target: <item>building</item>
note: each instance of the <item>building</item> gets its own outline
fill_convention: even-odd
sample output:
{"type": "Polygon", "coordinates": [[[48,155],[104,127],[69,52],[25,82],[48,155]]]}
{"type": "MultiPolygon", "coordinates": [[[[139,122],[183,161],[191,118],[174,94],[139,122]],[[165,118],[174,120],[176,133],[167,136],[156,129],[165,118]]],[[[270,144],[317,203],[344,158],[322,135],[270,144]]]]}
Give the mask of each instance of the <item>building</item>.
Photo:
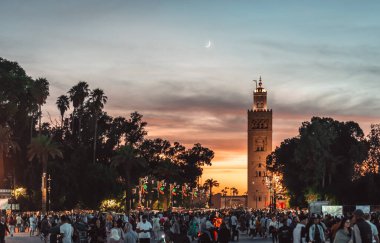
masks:
{"type": "Polygon", "coordinates": [[[212,195],[212,207],[220,209],[221,208],[246,208],[247,206],[247,197],[246,195],[236,196],[238,195],[232,196],[226,196],[228,195],[223,196],[221,193],[217,193],[217,194],[212,195]]]}
{"type": "Polygon", "coordinates": [[[247,149],[248,153],[248,207],[255,209],[267,207],[270,205],[270,193],[266,181],[266,158],[272,151],[272,110],[267,108],[267,92],[264,88],[261,78],[253,93],[253,102],[252,109],[248,110],[248,145],[247,149]]]}

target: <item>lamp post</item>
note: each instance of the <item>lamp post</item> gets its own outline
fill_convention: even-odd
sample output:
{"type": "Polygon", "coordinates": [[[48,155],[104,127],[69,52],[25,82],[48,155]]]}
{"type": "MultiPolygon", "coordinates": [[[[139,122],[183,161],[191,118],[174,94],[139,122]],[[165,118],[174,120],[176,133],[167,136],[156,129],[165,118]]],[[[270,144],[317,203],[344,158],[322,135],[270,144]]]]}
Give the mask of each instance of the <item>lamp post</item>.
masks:
{"type": "Polygon", "coordinates": [[[258,195],[258,190],[256,190],[255,198],[256,204],[256,211],[258,208],[258,197],[257,199],[258,195]]]}
{"type": "Polygon", "coordinates": [[[49,173],[48,180],[48,211],[52,210],[51,209],[51,179],[52,181],[51,176],[49,173]]]}
{"type": "Polygon", "coordinates": [[[270,202],[270,210],[271,212],[276,210],[276,194],[275,189],[273,183],[273,176],[269,176],[266,174],[262,182],[266,185],[269,190],[270,202]]]}
{"type": "Polygon", "coordinates": [[[229,187],[225,187],[223,192],[224,200],[224,208],[227,208],[226,202],[227,196],[227,192],[229,191],[226,191],[230,188],[229,187]]]}

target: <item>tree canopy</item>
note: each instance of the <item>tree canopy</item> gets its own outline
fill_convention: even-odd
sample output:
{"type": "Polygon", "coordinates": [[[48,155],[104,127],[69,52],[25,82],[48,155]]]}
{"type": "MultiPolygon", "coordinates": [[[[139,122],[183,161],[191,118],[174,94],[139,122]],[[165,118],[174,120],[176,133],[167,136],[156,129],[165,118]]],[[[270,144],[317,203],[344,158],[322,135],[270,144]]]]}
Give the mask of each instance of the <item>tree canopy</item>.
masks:
{"type": "Polygon", "coordinates": [[[198,179],[202,174],[202,166],[210,166],[214,155],[213,151],[196,142],[192,148],[187,148],[178,142],[172,143],[162,138],[148,138],[147,123],[139,112],[133,112],[126,117],[113,117],[104,110],[104,106],[109,99],[101,88],[92,88],[86,81],[80,81],[68,90],[67,94],[63,94],[56,98],[56,106],[60,115],[57,123],[55,119],[44,119],[42,109],[49,95],[49,83],[47,79],[43,78],[34,79],[27,75],[23,68],[16,63],[0,58],[0,126],[5,135],[1,142],[2,156],[8,151],[8,144],[18,145],[19,149],[0,157],[0,166],[4,165],[5,171],[14,177],[16,183],[15,187],[26,187],[27,194],[22,201],[24,210],[35,210],[40,209],[41,201],[41,174],[46,171],[51,177],[51,209],[70,209],[75,207],[88,208],[97,208],[104,199],[125,197],[126,185],[127,180],[130,187],[127,191],[131,194],[131,188],[136,188],[139,184],[138,177],[148,177],[157,181],[165,179],[168,183],[185,184],[195,187],[198,179]],[[137,161],[144,161],[145,166],[136,166],[130,163],[137,161]]]}
{"type": "MultiPolygon", "coordinates": [[[[355,194],[359,191],[353,190],[360,184],[359,182],[362,178],[358,177],[357,168],[361,168],[369,155],[368,150],[368,143],[375,136],[370,134],[367,138],[358,124],[352,121],[346,122],[340,122],[331,118],[312,117],[311,121],[303,122],[299,130],[299,135],[295,137],[284,140],[267,159],[268,170],[282,174],[282,183],[287,187],[291,205],[304,206],[311,195],[315,198],[328,200],[342,204],[351,204],[358,203],[361,199],[355,194]]],[[[376,163],[380,163],[378,159],[376,163]]]]}

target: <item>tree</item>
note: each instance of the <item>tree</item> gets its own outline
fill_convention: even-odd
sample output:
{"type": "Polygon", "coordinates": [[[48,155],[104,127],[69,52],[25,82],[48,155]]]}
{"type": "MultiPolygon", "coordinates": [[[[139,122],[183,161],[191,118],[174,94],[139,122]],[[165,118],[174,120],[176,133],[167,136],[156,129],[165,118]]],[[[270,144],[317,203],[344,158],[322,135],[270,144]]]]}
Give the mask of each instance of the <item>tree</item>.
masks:
{"type": "Polygon", "coordinates": [[[232,194],[233,196],[237,196],[239,192],[237,188],[233,187],[231,188],[232,194]]]}
{"type": "Polygon", "coordinates": [[[61,127],[63,127],[64,118],[64,114],[69,108],[69,97],[65,95],[60,95],[62,96],[59,96],[56,102],[56,104],[60,112],[61,118],[61,127]]]}
{"type": "Polygon", "coordinates": [[[380,157],[380,124],[373,124],[372,123],[370,132],[367,137],[368,144],[369,148],[368,152],[368,156],[365,162],[366,167],[367,166],[366,171],[367,173],[375,175],[379,173],[380,157]]]}
{"type": "MultiPolygon", "coordinates": [[[[182,185],[187,182],[190,187],[195,187],[197,181],[202,174],[202,166],[211,165],[211,161],[214,155],[212,151],[197,144],[187,150],[182,144],[176,142],[172,144],[168,141],[160,138],[145,140],[147,133],[146,124],[141,113],[133,112],[127,117],[111,117],[103,109],[107,100],[105,95],[100,89],[90,90],[88,84],[82,81],[73,86],[65,95],[58,97],[55,103],[61,115],[61,124],[57,126],[48,122],[41,123],[41,107],[46,101],[49,94],[49,84],[46,79],[40,78],[35,80],[26,74],[25,70],[16,63],[0,58],[0,125],[8,127],[11,133],[11,139],[19,144],[20,150],[13,153],[1,153],[1,161],[6,169],[14,172],[14,180],[18,186],[26,187],[28,196],[23,208],[31,211],[38,210],[40,204],[38,199],[41,186],[39,179],[42,170],[43,175],[48,172],[52,177],[52,209],[59,210],[71,209],[78,206],[95,209],[106,198],[123,197],[121,190],[126,190],[124,166],[115,167],[113,160],[116,156],[119,148],[129,146],[133,148],[135,158],[147,161],[144,167],[138,166],[132,170],[130,177],[130,185],[135,185],[139,176],[147,176],[156,180],[160,179],[176,185],[182,185]],[[50,142],[44,141],[55,146],[59,144],[64,158],[53,160],[51,155],[38,157],[36,154],[30,163],[31,151],[37,151],[36,140],[43,137],[50,138],[50,142]],[[68,115],[69,106],[74,107],[68,115]],[[65,126],[66,119],[69,126],[65,126]],[[36,134],[41,135],[35,138],[36,134]],[[92,163],[96,159],[97,163],[92,163]]],[[[42,183],[42,195],[45,209],[46,197],[46,176],[42,183]]],[[[6,144],[5,151],[10,147],[6,144]]],[[[42,150],[40,145],[37,150],[42,150]]]]}
{"type": "Polygon", "coordinates": [[[126,201],[125,202],[126,210],[129,214],[131,208],[132,190],[132,184],[138,177],[142,170],[142,169],[146,167],[146,161],[139,155],[137,150],[129,145],[125,145],[127,146],[122,146],[117,150],[116,154],[112,159],[112,166],[118,169],[120,175],[124,178],[125,182],[126,201]]]}
{"type": "Polygon", "coordinates": [[[313,117],[310,122],[303,122],[299,130],[299,136],[285,140],[267,159],[267,169],[271,171],[282,175],[282,181],[287,189],[290,197],[290,203],[294,206],[305,206],[306,199],[304,195],[315,194],[318,199],[327,200],[333,200],[339,203],[351,203],[350,192],[349,190],[355,170],[355,164],[360,163],[364,160],[366,153],[366,149],[363,132],[357,123],[353,122],[341,122],[328,118],[313,117]]]}
{"type": "MultiPolygon", "coordinates": [[[[85,99],[88,97],[90,90],[89,92],[89,87],[87,83],[83,81],[79,81],[77,85],[73,86],[68,92],[70,100],[73,102],[73,109],[74,107],[73,117],[76,117],[78,120],[78,135],[80,139],[81,121],[81,113],[84,103],[85,99]]],[[[73,123],[72,127],[72,131],[75,135],[74,121],[73,119],[72,123],[73,123]]]]}
{"type": "Polygon", "coordinates": [[[40,78],[36,79],[31,88],[31,92],[36,101],[38,105],[39,121],[39,134],[41,134],[41,124],[42,110],[41,108],[44,103],[45,105],[46,100],[49,95],[49,82],[44,78],[40,78]]]}
{"type": "Polygon", "coordinates": [[[213,180],[211,177],[211,179],[207,179],[204,184],[204,188],[205,187],[209,189],[209,206],[212,206],[212,191],[213,187],[219,187],[219,182],[217,180],[213,180]]]}
{"type": "Polygon", "coordinates": [[[149,167],[149,173],[156,177],[160,175],[159,174],[157,167],[161,165],[159,164],[163,161],[167,160],[167,163],[175,163],[174,158],[174,156],[171,156],[171,145],[169,141],[161,139],[162,138],[158,138],[154,139],[145,139],[141,144],[138,149],[139,149],[143,157],[148,161],[149,167]]]}
{"type": "Polygon", "coordinates": [[[142,120],[142,115],[137,112],[134,112],[130,114],[130,119],[128,119],[127,124],[125,136],[126,142],[126,144],[134,147],[139,143],[143,141],[145,135],[147,135],[147,131],[145,129],[147,123],[142,120]]]}
{"type": "Polygon", "coordinates": [[[203,173],[203,169],[202,167],[206,165],[211,166],[211,162],[214,157],[214,152],[198,143],[190,149],[186,150],[181,150],[181,147],[178,147],[179,151],[177,158],[178,162],[181,166],[182,172],[181,176],[183,177],[184,181],[188,183],[193,187],[194,187],[198,179],[203,173]]]}
{"type": "Polygon", "coordinates": [[[47,179],[46,177],[47,173],[47,165],[49,157],[55,159],[56,157],[63,158],[63,154],[56,144],[52,142],[52,139],[44,135],[40,135],[32,139],[31,143],[28,147],[28,158],[30,162],[36,157],[42,165],[42,212],[46,214],[47,179]]]}
{"type": "Polygon", "coordinates": [[[221,193],[224,198],[224,207],[226,208],[227,207],[226,202],[226,197],[228,193],[228,189],[230,188],[226,187],[225,188],[221,190],[221,193]]]}
{"type": "Polygon", "coordinates": [[[94,120],[94,133],[93,152],[93,163],[97,162],[96,161],[96,153],[97,135],[98,121],[98,117],[104,107],[104,106],[107,102],[108,98],[109,97],[105,96],[104,91],[100,89],[95,89],[91,92],[89,100],[89,107],[93,114],[94,120]]]}
{"type": "Polygon", "coordinates": [[[4,154],[8,153],[10,149],[16,150],[19,149],[18,144],[14,141],[12,137],[12,133],[11,129],[7,126],[4,126],[0,125],[0,185],[2,185],[2,184],[5,179],[5,173],[4,158],[4,154]]]}

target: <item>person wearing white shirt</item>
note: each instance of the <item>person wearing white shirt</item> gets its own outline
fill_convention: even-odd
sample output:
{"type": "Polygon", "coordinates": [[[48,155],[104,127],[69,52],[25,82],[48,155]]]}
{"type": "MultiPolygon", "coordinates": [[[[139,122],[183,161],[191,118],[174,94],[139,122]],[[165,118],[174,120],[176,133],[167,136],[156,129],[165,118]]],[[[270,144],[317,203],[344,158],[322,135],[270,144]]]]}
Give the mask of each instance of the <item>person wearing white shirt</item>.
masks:
{"type": "Polygon", "coordinates": [[[19,232],[23,231],[21,230],[22,226],[21,228],[22,224],[22,217],[19,215],[17,215],[16,220],[16,226],[18,230],[18,232],[19,232]]]}
{"type": "Polygon", "coordinates": [[[275,216],[273,216],[271,222],[269,224],[269,232],[272,236],[272,241],[273,243],[277,243],[278,241],[278,231],[281,226],[282,228],[282,223],[278,222],[275,216]]]}
{"type": "Polygon", "coordinates": [[[63,215],[61,218],[61,222],[63,223],[60,227],[60,234],[64,235],[63,236],[62,241],[62,243],[72,243],[72,239],[74,231],[73,227],[72,226],[68,221],[67,217],[63,215]]]}
{"type": "Polygon", "coordinates": [[[255,237],[256,235],[256,220],[257,220],[255,216],[253,215],[252,215],[250,220],[249,221],[249,236],[255,237]]]}
{"type": "Polygon", "coordinates": [[[36,217],[35,219],[34,215],[31,215],[29,219],[30,232],[30,236],[34,236],[34,234],[36,226],[36,217]]]}
{"type": "MultiPolygon", "coordinates": [[[[302,222],[297,223],[297,224],[294,230],[293,231],[293,243],[306,243],[306,236],[307,234],[306,225],[308,222],[308,220],[306,216],[300,216],[299,220],[302,222]]],[[[297,221],[298,221],[298,219],[294,219],[297,221]]]]}
{"type": "Polygon", "coordinates": [[[147,216],[145,215],[142,216],[142,221],[137,224],[136,231],[138,233],[139,241],[141,243],[150,243],[150,239],[151,237],[150,233],[152,229],[152,227],[151,223],[147,221],[147,216]]]}

